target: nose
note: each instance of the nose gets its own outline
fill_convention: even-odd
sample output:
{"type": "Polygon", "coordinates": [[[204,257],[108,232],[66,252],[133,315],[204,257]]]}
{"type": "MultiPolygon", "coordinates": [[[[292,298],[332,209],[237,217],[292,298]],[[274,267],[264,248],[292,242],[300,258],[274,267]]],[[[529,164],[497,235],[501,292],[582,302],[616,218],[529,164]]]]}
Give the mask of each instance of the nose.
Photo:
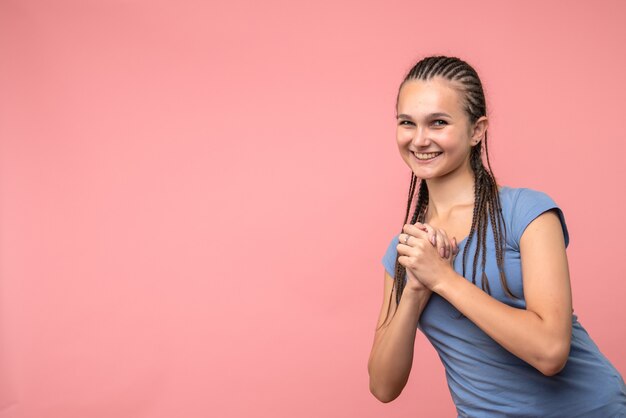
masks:
{"type": "Polygon", "coordinates": [[[428,130],[420,126],[415,129],[415,134],[412,140],[413,146],[418,149],[428,147],[430,144],[430,139],[428,134],[428,130]]]}

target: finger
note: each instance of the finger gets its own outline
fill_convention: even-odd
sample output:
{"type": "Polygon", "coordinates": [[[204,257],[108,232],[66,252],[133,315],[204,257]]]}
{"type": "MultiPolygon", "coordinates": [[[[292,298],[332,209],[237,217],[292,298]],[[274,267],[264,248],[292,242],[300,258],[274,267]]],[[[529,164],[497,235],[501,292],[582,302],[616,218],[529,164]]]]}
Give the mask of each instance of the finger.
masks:
{"type": "Polygon", "coordinates": [[[441,234],[438,229],[434,229],[433,233],[435,237],[436,247],[438,253],[442,259],[445,255],[445,243],[441,234]]]}
{"type": "Polygon", "coordinates": [[[444,233],[442,229],[436,229],[435,231],[437,238],[437,245],[438,251],[440,255],[442,258],[446,258],[449,250],[447,249],[448,245],[447,238],[444,233]]]}
{"type": "Polygon", "coordinates": [[[418,226],[411,224],[405,224],[403,227],[403,232],[406,234],[416,237],[423,238],[427,236],[427,233],[420,227],[422,226],[418,226]]]}
{"type": "Polygon", "coordinates": [[[426,227],[425,224],[419,222],[415,222],[415,224],[414,225],[420,229],[424,230],[425,231],[426,231],[426,227]]]}
{"type": "Polygon", "coordinates": [[[430,241],[434,247],[435,246],[437,245],[437,240],[436,235],[435,228],[430,225],[426,223],[424,223],[423,225],[427,230],[429,242],[430,241]]]}
{"type": "Polygon", "coordinates": [[[399,242],[396,246],[397,254],[414,257],[418,255],[423,253],[425,246],[430,245],[426,243],[426,237],[421,238],[419,237],[411,236],[409,240],[409,245],[399,242]]]}
{"type": "Polygon", "coordinates": [[[456,237],[453,238],[454,244],[454,255],[458,254],[459,250],[458,243],[456,237]]]}
{"type": "Polygon", "coordinates": [[[448,233],[442,229],[441,232],[443,234],[444,238],[446,241],[446,258],[450,258],[450,257],[452,254],[452,240],[451,242],[449,237],[448,239],[448,233]]]}
{"type": "Polygon", "coordinates": [[[399,255],[406,256],[410,256],[414,255],[414,248],[408,245],[402,244],[404,243],[399,243],[396,247],[397,252],[399,255]]]}
{"type": "MultiPolygon", "coordinates": [[[[406,270],[407,276],[417,278],[413,272],[411,270],[412,264],[412,260],[410,257],[406,256],[402,256],[398,257],[398,259],[399,264],[401,264],[406,270]]],[[[406,280],[405,278],[405,282],[406,284],[406,280]]]]}
{"type": "Polygon", "coordinates": [[[404,267],[408,269],[410,267],[411,263],[411,258],[407,256],[401,256],[399,257],[398,258],[398,262],[404,267]]]}
{"type": "Polygon", "coordinates": [[[450,241],[445,230],[441,229],[439,229],[439,233],[441,234],[443,243],[444,243],[444,258],[449,258],[451,253],[450,245],[450,241]]]}
{"type": "Polygon", "coordinates": [[[399,243],[401,243],[407,246],[411,246],[411,242],[415,243],[414,242],[415,237],[412,235],[403,233],[399,235],[398,239],[399,243]]]}

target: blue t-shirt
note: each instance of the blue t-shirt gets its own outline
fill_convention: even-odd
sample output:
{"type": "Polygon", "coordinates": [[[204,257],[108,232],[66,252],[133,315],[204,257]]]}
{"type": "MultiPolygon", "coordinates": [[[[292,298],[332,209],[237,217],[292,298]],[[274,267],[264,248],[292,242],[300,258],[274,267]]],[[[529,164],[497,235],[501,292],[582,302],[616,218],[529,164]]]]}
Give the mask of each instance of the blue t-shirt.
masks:
{"type": "MultiPolygon", "coordinates": [[[[502,347],[439,295],[433,293],[421,315],[418,327],[434,346],[445,368],[448,385],[459,417],[626,417],[626,388],[623,379],[617,370],[601,352],[572,313],[572,333],[570,354],[564,370],[553,376],[546,376],[502,347]]],[[[509,288],[519,299],[508,298],[501,286],[495,254],[495,247],[490,222],[486,235],[487,256],[485,269],[492,296],[501,302],[525,310],[519,242],[522,234],[531,221],[547,210],[555,209],[560,218],[566,245],[570,242],[563,212],[546,193],[526,188],[512,188],[505,186],[499,190],[506,234],[504,258],[504,268],[509,288]]],[[[393,277],[398,240],[397,234],[391,241],[383,258],[385,270],[393,277]]],[[[471,281],[476,242],[473,236],[467,255],[465,277],[471,281]]],[[[455,271],[462,276],[462,254],[467,241],[466,237],[459,245],[459,251],[454,264],[455,271]]],[[[481,286],[481,263],[479,258],[476,275],[476,285],[481,286]]]]}

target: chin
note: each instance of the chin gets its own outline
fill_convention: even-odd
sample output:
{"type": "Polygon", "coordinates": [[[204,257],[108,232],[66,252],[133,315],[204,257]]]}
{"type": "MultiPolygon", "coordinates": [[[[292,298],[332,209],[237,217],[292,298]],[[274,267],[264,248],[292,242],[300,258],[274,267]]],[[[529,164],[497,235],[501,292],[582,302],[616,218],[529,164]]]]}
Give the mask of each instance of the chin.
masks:
{"type": "Polygon", "coordinates": [[[418,173],[414,171],[413,172],[416,177],[422,180],[429,180],[437,177],[439,176],[433,175],[421,175],[418,173]]]}
{"type": "Polygon", "coordinates": [[[445,177],[450,171],[443,171],[439,169],[430,170],[426,170],[422,167],[412,167],[412,171],[416,177],[420,179],[427,180],[445,177]]]}
{"type": "Polygon", "coordinates": [[[434,177],[432,173],[425,173],[423,169],[416,169],[413,167],[411,167],[411,171],[412,171],[414,175],[420,179],[425,179],[423,180],[429,179],[434,177]]]}

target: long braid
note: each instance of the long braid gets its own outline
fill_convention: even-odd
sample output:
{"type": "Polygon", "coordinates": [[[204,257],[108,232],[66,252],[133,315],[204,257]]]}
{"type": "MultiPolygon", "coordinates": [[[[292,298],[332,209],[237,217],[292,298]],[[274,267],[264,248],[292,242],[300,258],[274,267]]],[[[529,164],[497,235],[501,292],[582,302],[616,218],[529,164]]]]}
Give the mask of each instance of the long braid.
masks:
{"type": "Polygon", "coordinates": [[[480,192],[477,182],[475,182],[474,191],[474,205],[473,210],[472,221],[469,234],[463,251],[462,274],[465,278],[466,273],[465,269],[466,263],[466,258],[469,247],[468,243],[471,242],[478,223],[479,213],[480,192]]]}
{"type": "MultiPolygon", "coordinates": [[[[412,216],[410,223],[414,225],[418,218],[423,219],[423,215],[428,202],[428,192],[425,181],[420,180],[420,185],[418,193],[417,203],[412,216]]],[[[395,267],[394,286],[396,293],[396,304],[399,304],[402,293],[405,286],[405,282],[404,278],[407,270],[398,262],[399,254],[397,254],[396,257],[395,267]]],[[[403,225],[407,223],[408,215],[410,206],[413,197],[412,193],[409,198],[406,216],[403,225]]]]}
{"type": "MultiPolygon", "coordinates": [[[[400,297],[403,292],[405,285],[405,281],[403,280],[405,272],[405,268],[397,262],[397,256],[396,261],[394,280],[394,286],[396,290],[396,304],[399,304],[400,297]]],[[[404,218],[403,225],[407,222],[410,211],[411,206],[413,199],[415,188],[417,181],[417,177],[411,172],[411,183],[405,216],[404,218]]]]}
{"type": "Polygon", "coordinates": [[[473,260],[472,283],[476,285],[476,274],[479,252],[482,252],[483,259],[485,256],[485,248],[487,221],[485,214],[485,207],[487,204],[487,193],[485,193],[484,178],[484,173],[477,174],[476,183],[477,194],[479,195],[479,200],[477,204],[476,203],[478,216],[477,225],[477,250],[473,260]]]}
{"type": "Polygon", "coordinates": [[[419,221],[419,222],[423,222],[428,205],[429,201],[429,197],[427,185],[426,181],[420,180],[420,187],[418,197],[418,201],[410,223],[414,224],[419,221]]]}
{"type": "MultiPolygon", "coordinates": [[[[481,221],[482,220],[480,229],[479,238],[479,244],[481,248],[481,263],[482,269],[481,282],[481,286],[483,290],[489,293],[489,284],[484,269],[486,262],[486,236],[489,219],[488,216],[481,217],[481,221]]],[[[489,207],[489,202],[485,202],[485,208],[489,207]]],[[[475,283],[474,276],[472,281],[475,283]]],[[[475,277],[475,269],[473,274],[475,277]]]]}
{"type": "MultiPolygon", "coordinates": [[[[506,241],[506,229],[504,226],[504,222],[502,214],[502,209],[500,199],[494,199],[494,208],[495,214],[491,213],[492,224],[495,217],[497,226],[494,230],[494,241],[496,244],[496,256],[499,272],[501,285],[508,297],[519,299],[519,297],[513,294],[506,283],[506,276],[503,269],[504,259],[504,244],[506,241]]],[[[485,131],[485,154],[490,174],[492,172],[488,150],[487,134],[485,131]]],[[[495,179],[493,177],[493,183],[496,195],[499,195],[495,179]]]]}
{"type": "MultiPolygon", "coordinates": [[[[477,243],[472,266],[472,283],[476,284],[479,254],[481,265],[481,287],[486,293],[491,294],[490,286],[485,270],[487,256],[486,237],[488,226],[491,225],[494,239],[501,286],[507,295],[512,298],[517,298],[508,287],[504,270],[504,252],[507,232],[505,226],[497,183],[489,160],[487,138],[486,132],[484,138],[472,148],[470,155],[470,165],[474,175],[474,205],[470,230],[463,252],[462,273],[466,277],[466,269],[467,253],[473,238],[477,238],[477,243]],[[488,168],[482,163],[482,146],[483,142],[488,168]]],[[[440,77],[450,81],[462,92],[464,109],[472,124],[486,114],[486,104],[482,84],[476,72],[470,65],[456,57],[432,56],[423,59],[410,69],[400,86],[396,100],[397,109],[400,90],[405,83],[412,80],[429,80],[434,77],[440,77]]],[[[412,225],[417,221],[424,222],[429,198],[426,182],[420,179],[417,203],[411,221],[412,225]]],[[[399,263],[397,254],[395,264],[394,284],[392,292],[396,294],[396,310],[404,290],[406,269],[399,263]]],[[[415,191],[416,177],[412,172],[407,209],[403,225],[406,223],[415,191]]]]}

